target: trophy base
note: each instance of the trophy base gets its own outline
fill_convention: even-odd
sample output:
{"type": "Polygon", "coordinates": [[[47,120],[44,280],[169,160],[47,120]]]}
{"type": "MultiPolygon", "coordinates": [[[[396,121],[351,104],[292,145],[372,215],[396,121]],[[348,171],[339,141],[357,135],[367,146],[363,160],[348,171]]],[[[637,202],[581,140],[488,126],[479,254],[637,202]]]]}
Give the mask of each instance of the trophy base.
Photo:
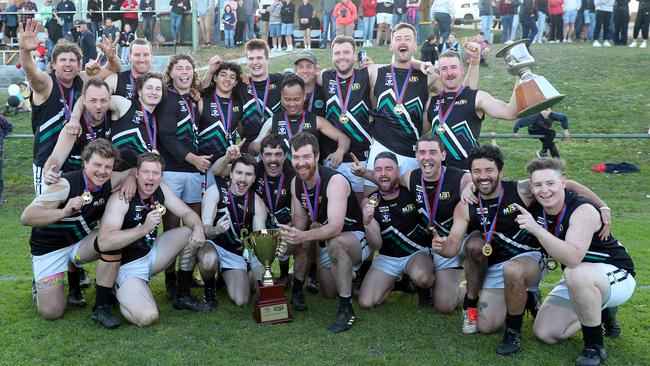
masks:
{"type": "Polygon", "coordinates": [[[272,324],[290,322],[292,321],[289,305],[284,294],[284,285],[273,285],[271,286],[264,286],[258,287],[256,296],[254,317],[258,324],[272,324]]]}
{"type": "Polygon", "coordinates": [[[516,87],[515,91],[517,106],[517,118],[523,118],[538,113],[554,105],[564,99],[565,96],[561,94],[543,77],[536,75],[532,79],[523,82],[516,87]]]}

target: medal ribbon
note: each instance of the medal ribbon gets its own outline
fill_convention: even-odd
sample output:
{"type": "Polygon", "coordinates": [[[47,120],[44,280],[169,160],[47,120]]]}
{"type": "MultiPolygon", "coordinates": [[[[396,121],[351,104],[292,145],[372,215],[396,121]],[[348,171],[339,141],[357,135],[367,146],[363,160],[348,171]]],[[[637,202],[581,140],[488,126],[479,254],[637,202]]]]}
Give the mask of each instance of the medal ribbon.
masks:
{"type": "Polygon", "coordinates": [[[455,102],[460,95],[461,95],[464,90],[464,86],[462,86],[456,93],[452,101],[450,106],[443,115],[442,111],[444,104],[444,93],[440,94],[438,98],[438,122],[439,126],[444,126],[446,121],[451,113],[455,106],[455,102]]]}
{"type": "Polygon", "coordinates": [[[484,214],[483,215],[484,210],[481,197],[479,192],[479,200],[480,214],[483,222],[482,223],[486,244],[490,244],[495,232],[499,209],[504,193],[502,186],[500,184],[500,189],[497,203],[496,212],[493,218],[492,222],[490,226],[489,233],[487,232],[485,222],[486,222],[484,214]]]}
{"type": "Polygon", "coordinates": [[[152,114],[152,119],[153,123],[152,125],[148,117],[148,112],[141,103],[141,109],[145,123],[146,130],[148,135],[151,146],[151,151],[156,150],[157,144],[156,138],[157,136],[157,120],[154,114],[152,114]]]}
{"type": "MultiPolygon", "coordinates": [[[[559,215],[558,215],[556,224],[553,233],[555,237],[559,237],[559,235],[561,227],[561,223],[565,215],[567,209],[566,202],[563,205],[563,206],[559,215]]],[[[547,216],[545,211],[543,211],[544,224],[544,228],[548,231],[548,225],[547,216]]]]}
{"type": "Polygon", "coordinates": [[[234,215],[235,217],[235,223],[243,227],[245,223],[250,192],[248,191],[245,196],[245,199],[243,213],[243,219],[240,223],[239,218],[237,211],[237,206],[236,206],[234,198],[230,189],[228,189],[227,192],[229,197],[229,201],[234,215]]]}
{"type": "Polygon", "coordinates": [[[439,199],[445,175],[446,169],[445,167],[441,167],[441,171],[440,178],[437,183],[436,188],[434,199],[433,206],[430,206],[427,192],[423,176],[421,176],[421,184],[423,188],[423,193],[425,204],[425,209],[429,217],[430,224],[433,225],[435,220],[439,203],[439,199]]]}
{"type": "Polygon", "coordinates": [[[91,191],[89,188],[89,180],[84,172],[82,172],[82,176],[85,184],[84,192],[93,192],[93,193],[98,191],[102,188],[101,187],[97,187],[96,189],[91,191]]]}
{"type": "Polygon", "coordinates": [[[137,197],[139,201],[143,207],[150,211],[152,211],[154,207],[154,200],[153,195],[148,198],[149,204],[146,204],[139,194],[138,193],[137,197]]]}
{"type": "Polygon", "coordinates": [[[307,110],[308,112],[312,112],[314,100],[315,91],[313,91],[310,96],[310,97],[307,110]]]}
{"type": "Polygon", "coordinates": [[[255,99],[255,103],[263,117],[265,112],[270,88],[270,76],[266,81],[264,95],[263,104],[261,107],[259,103],[259,99],[255,86],[254,81],[251,81],[250,88],[254,95],[255,99]]]}
{"type": "Polygon", "coordinates": [[[314,194],[314,201],[313,206],[310,200],[307,187],[305,181],[302,182],[304,194],[305,194],[305,198],[308,210],[312,222],[317,222],[317,218],[319,206],[319,201],[320,187],[321,181],[320,176],[318,173],[314,194]]]}
{"type": "Polygon", "coordinates": [[[190,118],[192,125],[193,128],[195,128],[195,115],[194,104],[190,97],[189,101],[174,88],[171,90],[178,95],[186,106],[189,112],[190,118]]]}
{"type": "Polygon", "coordinates": [[[227,115],[224,115],[223,110],[221,106],[220,100],[216,92],[213,92],[213,97],[217,106],[219,113],[219,117],[221,121],[225,131],[226,137],[230,136],[230,131],[232,119],[232,115],[233,103],[232,96],[229,100],[228,111],[227,115]]]}
{"type": "Polygon", "coordinates": [[[412,73],[412,67],[409,67],[409,69],[404,83],[401,89],[401,92],[398,91],[397,78],[396,79],[395,69],[393,64],[391,64],[391,74],[393,82],[393,89],[395,93],[396,99],[397,104],[402,104],[402,101],[404,97],[407,86],[408,86],[410,77],[412,73]]]}
{"type": "Polygon", "coordinates": [[[275,203],[274,205],[271,195],[271,191],[268,182],[266,173],[264,176],[264,184],[267,201],[270,209],[272,209],[272,214],[276,212],[280,197],[284,180],[284,173],[282,173],[280,177],[280,179],[277,191],[275,197],[275,203]]]}
{"type": "Polygon", "coordinates": [[[75,92],[74,85],[71,89],[69,94],[69,98],[66,100],[63,86],[62,85],[57,78],[57,84],[63,99],[64,107],[64,112],[65,120],[69,122],[70,118],[72,106],[74,95],[74,90],[75,92]]]}
{"type": "Polygon", "coordinates": [[[130,83],[132,87],[133,92],[134,90],[134,94],[135,94],[136,86],[136,82],[132,72],[129,73],[130,83]]]}
{"type": "Polygon", "coordinates": [[[347,91],[345,99],[343,99],[342,94],[341,86],[340,85],[341,81],[337,72],[336,76],[337,96],[339,100],[341,109],[341,114],[343,115],[347,113],[347,108],[351,95],[352,87],[354,83],[356,74],[353,73],[347,88],[347,91]]]}
{"type": "MultiPolygon", "coordinates": [[[[287,122],[287,131],[290,140],[293,136],[293,134],[291,131],[291,126],[289,118],[286,112],[284,112],[285,121],[287,122]]],[[[302,118],[297,131],[296,134],[300,134],[302,131],[304,127],[305,121],[305,116],[303,111],[302,116],[302,118]]]]}
{"type": "Polygon", "coordinates": [[[88,131],[89,133],[90,131],[90,137],[91,141],[94,141],[96,138],[97,137],[95,132],[92,126],[89,122],[88,114],[85,110],[83,116],[84,123],[88,131]]]}

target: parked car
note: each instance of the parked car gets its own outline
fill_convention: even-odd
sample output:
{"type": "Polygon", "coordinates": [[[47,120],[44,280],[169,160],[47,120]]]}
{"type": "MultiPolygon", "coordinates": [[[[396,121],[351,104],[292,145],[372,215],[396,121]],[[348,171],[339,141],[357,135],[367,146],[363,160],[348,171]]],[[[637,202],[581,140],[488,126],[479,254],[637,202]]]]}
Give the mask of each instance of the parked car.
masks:
{"type": "Polygon", "coordinates": [[[479,20],[479,3],[469,0],[455,0],[455,15],[456,17],[455,24],[470,24],[475,21],[479,20]]]}

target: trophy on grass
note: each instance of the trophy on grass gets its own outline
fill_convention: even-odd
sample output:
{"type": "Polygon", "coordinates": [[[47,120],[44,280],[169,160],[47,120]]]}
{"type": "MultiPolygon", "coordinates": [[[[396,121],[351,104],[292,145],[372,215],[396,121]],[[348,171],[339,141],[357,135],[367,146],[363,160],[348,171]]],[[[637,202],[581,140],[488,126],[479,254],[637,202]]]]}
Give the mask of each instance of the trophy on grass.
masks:
{"type": "Polygon", "coordinates": [[[247,248],[252,251],[264,266],[265,270],[262,280],[262,286],[257,289],[254,317],[259,324],[268,324],[289,322],[292,321],[287,300],[284,294],[284,286],[281,284],[274,284],[273,277],[270,268],[277,254],[286,250],[286,244],[281,243],[280,233],[279,229],[263,229],[250,233],[244,228],[241,233],[242,241],[247,248]]]}
{"type": "Polygon", "coordinates": [[[508,72],[512,75],[519,76],[518,84],[515,88],[516,101],[517,105],[517,117],[520,118],[532,115],[550,107],[564,99],[565,95],[560,94],[548,81],[545,77],[538,75],[532,73],[530,68],[536,62],[530,54],[526,45],[527,39],[522,39],[503,48],[495,56],[504,59],[508,67],[508,72]]]}

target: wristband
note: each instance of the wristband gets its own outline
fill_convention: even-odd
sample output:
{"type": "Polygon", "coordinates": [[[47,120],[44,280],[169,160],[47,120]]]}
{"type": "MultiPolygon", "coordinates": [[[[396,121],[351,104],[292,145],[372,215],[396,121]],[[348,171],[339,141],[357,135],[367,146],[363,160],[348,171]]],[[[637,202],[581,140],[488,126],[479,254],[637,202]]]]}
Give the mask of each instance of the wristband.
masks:
{"type": "Polygon", "coordinates": [[[606,206],[601,206],[603,207],[599,207],[599,210],[603,211],[601,210],[611,211],[611,208],[610,208],[606,206]]]}

